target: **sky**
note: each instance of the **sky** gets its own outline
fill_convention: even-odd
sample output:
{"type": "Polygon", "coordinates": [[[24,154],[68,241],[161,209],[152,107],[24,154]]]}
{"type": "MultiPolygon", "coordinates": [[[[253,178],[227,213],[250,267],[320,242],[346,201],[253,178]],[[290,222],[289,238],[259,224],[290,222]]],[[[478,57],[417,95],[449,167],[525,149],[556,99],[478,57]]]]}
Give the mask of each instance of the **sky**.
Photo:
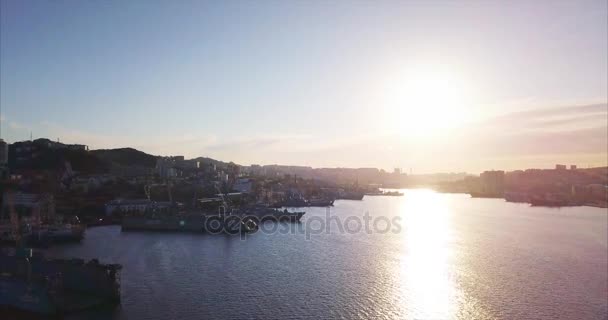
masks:
{"type": "Polygon", "coordinates": [[[284,164],[320,167],[400,167],[418,173],[524,169],[553,167],[557,162],[582,166],[608,166],[608,1],[305,1],[32,1],[0,0],[0,118],[2,139],[12,142],[42,137],[64,142],[88,144],[92,149],[130,147],[158,155],[205,156],[241,164],[284,164]]]}

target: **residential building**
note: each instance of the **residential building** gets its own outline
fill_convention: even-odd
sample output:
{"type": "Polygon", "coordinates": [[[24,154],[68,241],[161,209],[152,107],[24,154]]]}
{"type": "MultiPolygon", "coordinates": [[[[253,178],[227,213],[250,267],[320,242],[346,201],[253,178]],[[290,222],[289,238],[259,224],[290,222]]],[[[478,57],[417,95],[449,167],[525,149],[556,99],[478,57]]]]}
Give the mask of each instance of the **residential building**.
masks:
{"type": "Polygon", "coordinates": [[[29,218],[34,219],[36,218],[45,220],[44,219],[54,216],[55,212],[55,206],[54,197],[49,194],[40,194],[5,192],[3,195],[1,219],[10,219],[11,213],[16,213],[19,217],[28,219],[29,218]]]}
{"type": "Polygon", "coordinates": [[[485,171],[480,175],[480,179],[481,193],[488,196],[501,196],[504,194],[505,176],[505,172],[500,170],[495,170],[493,171],[485,171]]]}
{"type": "Polygon", "coordinates": [[[237,179],[232,189],[235,191],[243,193],[250,193],[252,190],[253,181],[250,179],[243,178],[241,179],[237,179]]]}

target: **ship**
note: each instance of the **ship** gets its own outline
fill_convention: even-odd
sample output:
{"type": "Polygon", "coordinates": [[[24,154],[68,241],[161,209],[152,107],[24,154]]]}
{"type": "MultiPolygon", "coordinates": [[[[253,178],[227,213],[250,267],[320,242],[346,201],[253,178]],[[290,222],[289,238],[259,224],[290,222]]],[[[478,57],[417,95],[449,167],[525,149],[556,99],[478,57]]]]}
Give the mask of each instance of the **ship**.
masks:
{"type": "Polygon", "coordinates": [[[313,207],[326,207],[333,206],[334,201],[333,199],[323,198],[313,198],[308,201],[308,206],[313,207]]]}
{"type": "Polygon", "coordinates": [[[532,197],[530,201],[531,206],[558,207],[570,206],[574,205],[568,201],[569,200],[564,197],[562,197],[554,195],[548,195],[544,196],[540,196],[532,197]]]}
{"type": "Polygon", "coordinates": [[[404,194],[404,193],[397,191],[377,191],[373,192],[367,193],[364,195],[371,196],[403,196],[404,194]]]}
{"type": "MultiPolygon", "coordinates": [[[[54,316],[101,305],[114,304],[120,303],[120,271],[123,267],[118,264],[101,264],[96,258],[86,262],[81,259],[48,259],[25,247],[26,240],[33,235],[31,225],[26,221],[22,220],[17,212],[11,208],[10,212],[10,230],[5,230],[2,234],[15,243],[15,248],[6,249],[0,253],[0,309],[3,315],[16,313],[39,316],[46,315],[54,316]]],[[[55,237],[63,236],[60,229],[54,230],[36,228],[38,232],[55,237]]],[[[70,227],[70,238],[72,233],[70,227]]]]}
{"type": "Polygon", "coordinates": [[[404,194],[404,193],[397,191],[388,191],[383,193],[384,196],[403,196],[404,194]]]}
{"type": "Polygon", "coordinates": [[[257,231],[258,227],[255,220],[243,215],[221,214],[206,214],[199,212],[192,212],[190,213],[177,214],[159,213],[151,213],[140,215],[132,215],[124,216],[122,220],[121,227],[123,231],[137,230],[152,231],[193,232],[218,233],[228,233],[232,234],[239,233],[248,233],[257,231]]]}
{"type": "Polygon", "coordinates": [[[310,202],[303,198],[289,198],[282,201],[280,201],[274,204],[274,208],[289,207],[295,208],[298,207],[306,207],[310,206],[310,202]]]}
{"type": "Polygon", "coordinates": [[[42,316],[60,315],[101,305],[119,304],[121,299],[120,290],[120,271],[123,267],[118,264],[101,264],[98,260],[94,259],[87,262],[81,259],[49,259],[39,255],[35,255],[31,249],[18,248],[14,253],[0,253],[0,309],[9,311],[42,316]]]}
{"type": "Polygon", "coordinates": [[[210,199],[200,199],[198,203],[204,203],[209,207],[204,209],[205,205],[188,212],[182,212],[176,202],[172,201],[171,193],[169,187],[170,210],[164,210],[153,203],[143,212],[136,212],[126,215],[122,218],[121,227],[123,231],[135,230],[152,231],[195,232],[202,232],[215,234],[220,233],[233,234],[254,232],[258,230],[258,225],[256,220],[241,214],[237,214],[229,203],[230,199],[228,194],[222,193],[216,185],[218,193],[216,198],[210,199]],[[205,212],[202,210],[209,210],[216,209],[216,212],[211,211],[205,212]]]}
{"type": "Polygon", "coordinates": [[[84,237],[85,229],[83,225],[66,223],[68,224],[60,224],[44,225],[32,229],[25,239],[27,244],[30,245],[47,246],[51,244],[71,242],[80,242],[84,237]]]}
{"type": "Polygon", "coordinates": [[[52,315],[57,314],[58,310],[52,301],[49,293],[44,285],[36,283],[31,283],[21,278],[8,274],[0,274],[0,313],[7,316],[15,315],[19,318],[24,318],[28,316],[31,318],[42,315],[52,315]]]}
{"type": "Polygon", "coordinates": [[[50,204],[52,197],[43,197],[38,195],[17,193],[17,194],[10,193],[4,196],[11,200],[2,209],[0,216],[0,241],[17,245],[17,240],[23,242],[19,245],[38,246],[47,246],[54,243],[69,242],[78,242],[83,239],[85,231],[85,226],[80,223],[79,219],[75,216],[67,220],[60,216],[55,216],[54,206],[50,204]],[[39,203],[43,203],[50,208],[42,214],[40,209],[33,209],[33,203],[39,205],[39,203]]]}
{"type": "Polygon", "coordinates": [[[296,222],[300,221],[303,216],[306,212],[304,211],[290,211],[286,209],[281,210],[262,205],[256,205],[254,206],[246,207],[242,209],[246,216],[252,218],[261,222],[266,221],[287,221],[296,222]]]}
{"type": "Polygon", "coordinates": [[[505,200],[508,202],[523,203],[527,203],[531,201],[530,197],[527,193],[523,192],[505,192],[504,195],[505,200]]]}
{"type": "Polygon", "coordinates": [[[350,200],[362,200],[365,195],[363,192],[355,191],[347,191],[339,193],[337,199],[350,200]]]}
{"type": "MultiPolygon", "coordinates": [[[[20,236],[25,245],[32,247],[47,247],[53,244],[69,242],[80,242],[84,237],[85,229],[83,225],[71,224],[57,224],[34,226],[27,224],[21,224],[20,229],[20,236]]],[[[12,231],[12,226],[5,224],[0,227],[0,242],[16,245],[16,238],[12,231]]]]}
{"type": "Polygon", "coordinates": [[[501,194],[496,193],[478,192],[470,192],[470,196],[473,198],[503,198],[503,195],[501,194]]]}

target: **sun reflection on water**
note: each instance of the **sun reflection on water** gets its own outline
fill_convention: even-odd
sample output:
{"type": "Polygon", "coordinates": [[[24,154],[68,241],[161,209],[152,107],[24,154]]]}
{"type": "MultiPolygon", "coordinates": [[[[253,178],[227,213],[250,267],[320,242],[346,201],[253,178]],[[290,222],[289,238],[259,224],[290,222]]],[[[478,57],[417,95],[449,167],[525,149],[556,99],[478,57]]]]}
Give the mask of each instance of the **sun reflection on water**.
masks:
{"type": "Polygon", "coordinates": [[[406,193],[400,212],[404,220],[404,230],[402,234],[404,243],[400,268],[401,289],[405,296],[407,307],[408,318],[437,319],[455,319],[456,305],[455,301],[456,293],[450,274],[450,263],[451,253],[450,246],[451,232],[450,217],[451,213],[445,197],[430,190],[411,190],[406,193]]]}

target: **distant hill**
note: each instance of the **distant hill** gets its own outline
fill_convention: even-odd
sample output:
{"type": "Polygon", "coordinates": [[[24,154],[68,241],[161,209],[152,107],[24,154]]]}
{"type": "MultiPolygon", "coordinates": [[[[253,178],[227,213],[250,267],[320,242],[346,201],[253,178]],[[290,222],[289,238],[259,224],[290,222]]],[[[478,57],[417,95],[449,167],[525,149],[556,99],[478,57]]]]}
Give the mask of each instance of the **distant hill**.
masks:
{"type": "Polygon", "coordinates": [[[12,170],[65,170],[65,162],[69,162],[74,170],[85,173],[105,173],[109,169],[108,165],[98,158],[85,150],[86,147],[82,145],[68,145],[41,138],[33,141],[25,141],[13,143],[9,147],[9,168],[12,170]]]}
{"type": "Polygon", "coordinates": [[[151,155],[141,151],[131,148],[120,148],[116,149],[103,149],[93,150],[89,152],[94,155],[100,159],[106,162],[115,164],[123,166],[140,166],[150,168],[154,168],[156,164],[157,156],[151,155]]]}
{"type": "Polygon", "coordinates": [[[198,161],[202,164],[213,164],[220,167],[224,167],[228,165],[230,163],[206,157],[198,157],[190,160],[198,161]]]}
{"type": "MultiPolygon", "coordinates": [[[[9,145],[9,169],[14,170],[44,170],[61,171],[65,169],[66,162],[70,163],[74,171],[85,174],[108,173],[131,176],[153,174],[159,156],[149,154],[129,147],[125,148],[89,150],[86,145],[74,144],[66,144],[44,138],[31,141],[20,141],[9,145]]],[[[224,170],[234,163],[228,163],[205,157],[199,157],[191,160],[200,161],[202,165],[214,165],[224,170]]]]}

